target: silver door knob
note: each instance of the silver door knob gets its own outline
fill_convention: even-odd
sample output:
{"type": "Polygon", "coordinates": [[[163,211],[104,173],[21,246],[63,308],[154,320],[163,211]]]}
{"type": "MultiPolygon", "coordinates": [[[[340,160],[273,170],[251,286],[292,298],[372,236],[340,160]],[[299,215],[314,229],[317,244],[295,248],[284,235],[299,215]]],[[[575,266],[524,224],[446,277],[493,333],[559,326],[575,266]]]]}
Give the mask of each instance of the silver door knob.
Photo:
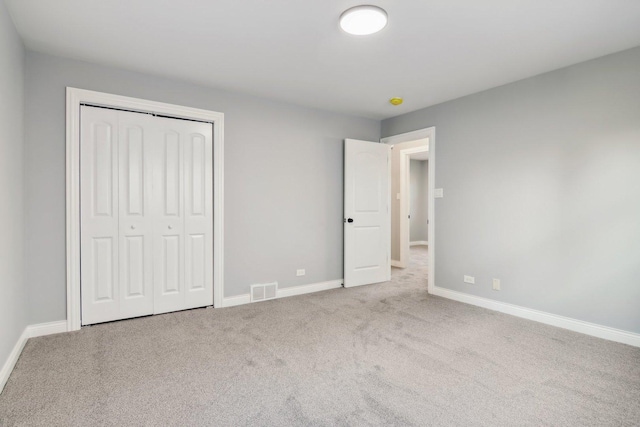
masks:
{"type": "Polygon", "coordinates": [[[130,229],[131,228],[133,230],[135,230],[136,226],[135,228],[135,225],[131,225],[130,229]]]}
{"type": "Polygon", "coordinates": [[[168,227],[168,229],[172,229],[173,228],[170,224],[168,227]]]}

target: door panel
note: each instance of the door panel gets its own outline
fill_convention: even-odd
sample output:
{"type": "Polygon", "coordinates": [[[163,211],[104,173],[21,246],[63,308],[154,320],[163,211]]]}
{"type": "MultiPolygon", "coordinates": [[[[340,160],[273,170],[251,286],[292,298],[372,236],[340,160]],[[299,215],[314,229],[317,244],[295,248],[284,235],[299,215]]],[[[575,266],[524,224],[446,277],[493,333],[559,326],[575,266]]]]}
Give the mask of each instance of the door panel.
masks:
{"type": "Polygon", "coordinates": [[[120,293],[117,285],[119,248],[117,243],[118,239],[118,175],[117,112],[82,106],[81,111],[81,161],[80,176],[81,182],[80,195],[81,247],[82,325],[112,320],[119,317],[120,305],[120,293]]]}
{"type": "Polygon", "coordinates": [[[213,297],[213,181],[212,166],[213,162],[212,149],[212,124],[187,122],[185,137],[185,234],[186,243],[185,266],[186,306],[190,308],[206,305],[211,305],[213,297]]]}
{"type": "Polygon", "coordinates": [[[382,199],[380,177],[378,155],[366,151],[360,152],[354,154],[353,177],[354,181],[353,188],[357,189],[354,193],[355,200],[353,206],[354,213],[376,213],[380,207],[382,199]]]}
{"type": "Polygon", "coordinates": [[[93,272],[92,279],[94,286],[93,298],[92,303],[109,303],[114,302],[116,293],[115,288],[115,277],[114,273],[117,264],[114,259],[115,247],[112,237],[98,237],[92,239],[90,267],[93,272]]]}
{"type": "Polygon", "coordinates": [[[345,244],[344,251],[344,286],[348,287],[381,282],[390,280],[390,165],[389,161],[390,147],[379,143],[346,139],[345,144],[345,212],[344,235],[345,244]]]}
{"type": "Polygon", "coordinates": [[[120,203],[119,226],[120,268],[119,283],[122,296],[120,311],[121,318],[135,317],[153,314],[152,227],[152,212],[150,206],[150,198],[152,191],[152,160],[148,155],[154,143],[149,128],[153,122],[153,117],[146,114],[118,111],[119,140],[119,197],[120,203]]]}
{"type": "Polygon", "coordinates": [[[113,213],[113,206],[114,194],[114,182],[116,182],[114,174],[114,158],[116,154],[115,139],[113,133],[114,129],[110,124],[102,123],[94,123],[91,127],[92,148],[91,152],[94,165],[92,172],[93,191],[92,195],[94,200],[93,207],[94,216],[99,216],[112,217],[113,213]]]}
{"type": "Polygon", "coordinates": [[[187,165],[189,192],[190,201],[189,208],[190,215],[195,216],[205,216],[205,187],[207,163],[206,160],[206,143],[204,135],[198,134],[190,135],[191,139],[188,143],[188,150],[187,165]]]}
{"type": "Polygon", "coordinates": [[[126,201],[126,215],[132,216],[137,215],[144,215],[144,208],[145,192],[144,185],[146,180],[144,174],[145,169],[144,160],[144,130],[139,126],[134,125],[125,127],[121,153],[123,153],[122,163],[120,165],[123,169],[123,173],[121,177],[124,181],[121,190],[126,201]]]}
{"type": "Polygon", "coordinates": [[[168,295],[179,294],[181,290],[182,274],[181,262],[182,260],[181,236],[177,235],[170,235],[164,234],[162,237],[162,254],[161,265],[163,272],[161,276],[161,295],[168,295]]]}
{"type": "Polygon", "coordinates": [[[145,279],[148,274],[145,270],[145,240],[144,236],[125,236],[124,241],[124,251],[123,262],[121,265],[123,271],[122,280],[125,298],[144,297],[147,293],[145,287],[145,279]]]}
{"type": "Polygon", "coordinates": [[[206,284],[206,239],[204,234],[190,234],[188,237],[187,251],[186,258],[188,261],[187,273],[188,271],[187,290],[190,291],[204,289],[206,284]]]}
{"type": "Polygon", "coordinates": [[[156,118],[157,127],[154,131],[158,142],[154,152],[154,191],[153,195],[155,216],[154,225],[154,313],[161,313],[185,309],[184,274],[184,171],[183,164],[184,140],[181,134],[183,123],[179,120],[156,118]]]}
{"type": "Polygon", "coordinates": [[[164,216],[181,216],[181,212],[182,190],[181,186],[182,182],[181,153],[180,134],[174,131],[168,131],[163,134],[162,155],[160,169],[162,176],[163,191],[161,196],[163,201],[163,210],[164,216]]]}
{"type": "Polygon", "coordinates": [[[377,226],[353,226],[354,244],[361,249],[355,252],[355,259],[353,264],[356,271],[366,269],[381,268],[379,261],[379,246],[382,239],[381,232],[381,227],[377,226]]]}

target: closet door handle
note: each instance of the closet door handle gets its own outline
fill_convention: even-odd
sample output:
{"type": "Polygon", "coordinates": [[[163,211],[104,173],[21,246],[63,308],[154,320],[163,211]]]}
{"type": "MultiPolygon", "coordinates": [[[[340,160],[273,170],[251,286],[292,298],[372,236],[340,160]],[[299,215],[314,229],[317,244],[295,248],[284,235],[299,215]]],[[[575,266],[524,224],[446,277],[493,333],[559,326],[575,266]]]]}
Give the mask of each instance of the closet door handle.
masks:
{"type": "Polygon", "coordinates": [[[131,228],[133,230],[135,230],[136,226],[135,225],[131,225],[130,229],[131,228]]]}
{"type": "Polygon", "coordinates": [[[172,229],[173,228],[170,224],[168,227],[168,229],[172,229]]]}

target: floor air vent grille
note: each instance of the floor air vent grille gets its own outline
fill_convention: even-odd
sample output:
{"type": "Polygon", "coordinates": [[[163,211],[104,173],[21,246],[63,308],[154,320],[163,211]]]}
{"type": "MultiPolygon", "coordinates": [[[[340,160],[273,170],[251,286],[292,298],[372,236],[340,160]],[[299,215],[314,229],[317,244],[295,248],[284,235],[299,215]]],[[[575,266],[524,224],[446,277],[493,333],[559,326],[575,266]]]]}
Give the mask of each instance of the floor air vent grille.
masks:
{"type": "Polygon", "coordinates": [[[251,302],[264,301],[262,300],[276,299],[278,286],[277,281],[272,283],[251,285],[251,302]]]}

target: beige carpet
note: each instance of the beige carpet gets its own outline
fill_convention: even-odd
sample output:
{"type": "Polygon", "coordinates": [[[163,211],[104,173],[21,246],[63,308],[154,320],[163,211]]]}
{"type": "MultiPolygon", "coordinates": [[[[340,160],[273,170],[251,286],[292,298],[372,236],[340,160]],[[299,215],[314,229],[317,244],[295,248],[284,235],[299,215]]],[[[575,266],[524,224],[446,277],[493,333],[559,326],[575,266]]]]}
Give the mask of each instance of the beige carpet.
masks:
{"type": "Polygon", "coordinates": [[[640,426],[640,350],[432,296],[426,294],[426,249],[417,247],[412,250],[412,268],[394,271],[391,283],[343,289],[225,309],[202,309],[100,325],[72,333],[30,339],[0,399],[0,425],[84,426],[97,425],[214,425],[218,426],[323,425],[596,426],[640,426]]]}

